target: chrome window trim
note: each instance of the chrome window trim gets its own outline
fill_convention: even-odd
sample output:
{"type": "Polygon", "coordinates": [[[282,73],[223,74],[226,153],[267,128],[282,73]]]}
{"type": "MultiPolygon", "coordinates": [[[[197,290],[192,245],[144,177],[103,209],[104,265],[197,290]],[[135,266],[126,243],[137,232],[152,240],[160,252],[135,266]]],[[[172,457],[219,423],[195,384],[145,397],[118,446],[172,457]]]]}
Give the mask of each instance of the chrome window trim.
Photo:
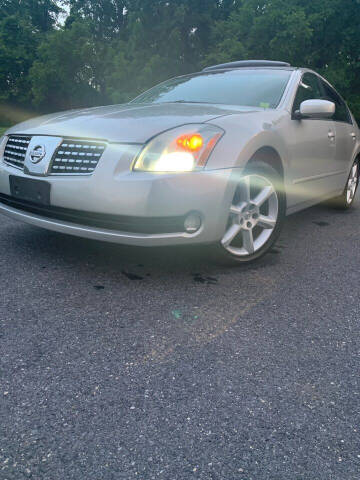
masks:
{"type": "Polygon", "coordinates": [[[297,82],[294,95],[291,101],[291,106],[290,111],[291,115],[291,119],[294,120],[293,114],[294,112],[294,105],[298,90],[302,83],[303,78],[305,74],[310,73],[316,76],[318,80],[320,88],[321,86],[321,81],[324,81],[340,98],[344,103],[348,112],[350,121],[345,121],[337,120],[333,118],[323,118],[319,119],[313,118],[307,118],[301,119],[307,121],[322,120],[327,122],[331,122],[345,124],[354,126],[353,116],[346,102],[336,89],[330,84],[327,80],[317,73],[311,70],[303,70],[298,81],[297,82]]]}

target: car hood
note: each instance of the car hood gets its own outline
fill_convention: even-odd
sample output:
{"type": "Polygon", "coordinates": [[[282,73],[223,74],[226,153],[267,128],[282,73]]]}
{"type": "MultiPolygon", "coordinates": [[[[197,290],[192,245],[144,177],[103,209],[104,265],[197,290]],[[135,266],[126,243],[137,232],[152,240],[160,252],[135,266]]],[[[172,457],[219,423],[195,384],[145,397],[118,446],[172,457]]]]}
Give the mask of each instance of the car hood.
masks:
{"type": "Polygon", "coordinates": [[[26,121],[11,128],[7,133],[12,134],[46,135],[101,139],[111,142],[132,143],[142,144],[155,135],[167,130],[184,124],[207,122],[216,118],[237,113],[261,110],[256,108],[218,105],[181,103],[164,103],[162,104],[126,104],[69,111],[40,117],[26,121]]]}

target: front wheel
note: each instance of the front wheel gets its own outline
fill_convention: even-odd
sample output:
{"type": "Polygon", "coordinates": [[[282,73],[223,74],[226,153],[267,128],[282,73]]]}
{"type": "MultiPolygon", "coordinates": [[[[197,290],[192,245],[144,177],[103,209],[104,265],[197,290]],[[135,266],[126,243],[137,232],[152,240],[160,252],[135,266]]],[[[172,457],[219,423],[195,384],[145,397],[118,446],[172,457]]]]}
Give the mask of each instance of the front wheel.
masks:
{"type": "Polygon", "coordinates": [[[269,165],[262,162],[253,162],[246,170],[240,179],[230,206],[225,232],[218,248],[218,254],[224,259],[239,262],[250,262],[264,255],[271,247],[279,236],[285,215],[286,203],[282,179],[278,172],[269,165]]]}

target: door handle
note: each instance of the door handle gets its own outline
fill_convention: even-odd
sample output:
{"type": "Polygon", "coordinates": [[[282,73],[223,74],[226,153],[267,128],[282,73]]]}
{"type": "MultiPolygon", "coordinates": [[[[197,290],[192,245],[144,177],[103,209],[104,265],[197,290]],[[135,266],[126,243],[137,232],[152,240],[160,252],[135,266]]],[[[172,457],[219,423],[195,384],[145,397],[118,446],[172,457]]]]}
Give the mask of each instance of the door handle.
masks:
{"type": "Polygon", "coordinates": [[[356,139],[356,134],[355,133],[351,133],[350,135],[355,142],[356,139]]]}
{"type": "Polygon", "coordinates": [[[335,139],[335,133],[333,131],[329,131],[328,134],[328,138],[331,139],[335,139]]]}

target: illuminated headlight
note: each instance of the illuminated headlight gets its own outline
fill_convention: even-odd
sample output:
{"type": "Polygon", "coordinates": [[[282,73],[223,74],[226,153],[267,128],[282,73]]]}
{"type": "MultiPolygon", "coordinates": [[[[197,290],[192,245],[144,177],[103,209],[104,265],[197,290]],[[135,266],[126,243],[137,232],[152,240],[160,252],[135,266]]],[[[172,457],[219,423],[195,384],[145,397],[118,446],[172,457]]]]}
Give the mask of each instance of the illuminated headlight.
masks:
{"type": "Polygon", "coordinates": [[[187,125],[170,130],[161,134],[150,141],[143,149],[137,158],[134,164],[133,169],[137,171],[165,172],[187,172],[201,169],[205,166],[212,151],[217,143],[224,134],[224,130],[211,125],[201,124],[199,125],[187,125]]]}

